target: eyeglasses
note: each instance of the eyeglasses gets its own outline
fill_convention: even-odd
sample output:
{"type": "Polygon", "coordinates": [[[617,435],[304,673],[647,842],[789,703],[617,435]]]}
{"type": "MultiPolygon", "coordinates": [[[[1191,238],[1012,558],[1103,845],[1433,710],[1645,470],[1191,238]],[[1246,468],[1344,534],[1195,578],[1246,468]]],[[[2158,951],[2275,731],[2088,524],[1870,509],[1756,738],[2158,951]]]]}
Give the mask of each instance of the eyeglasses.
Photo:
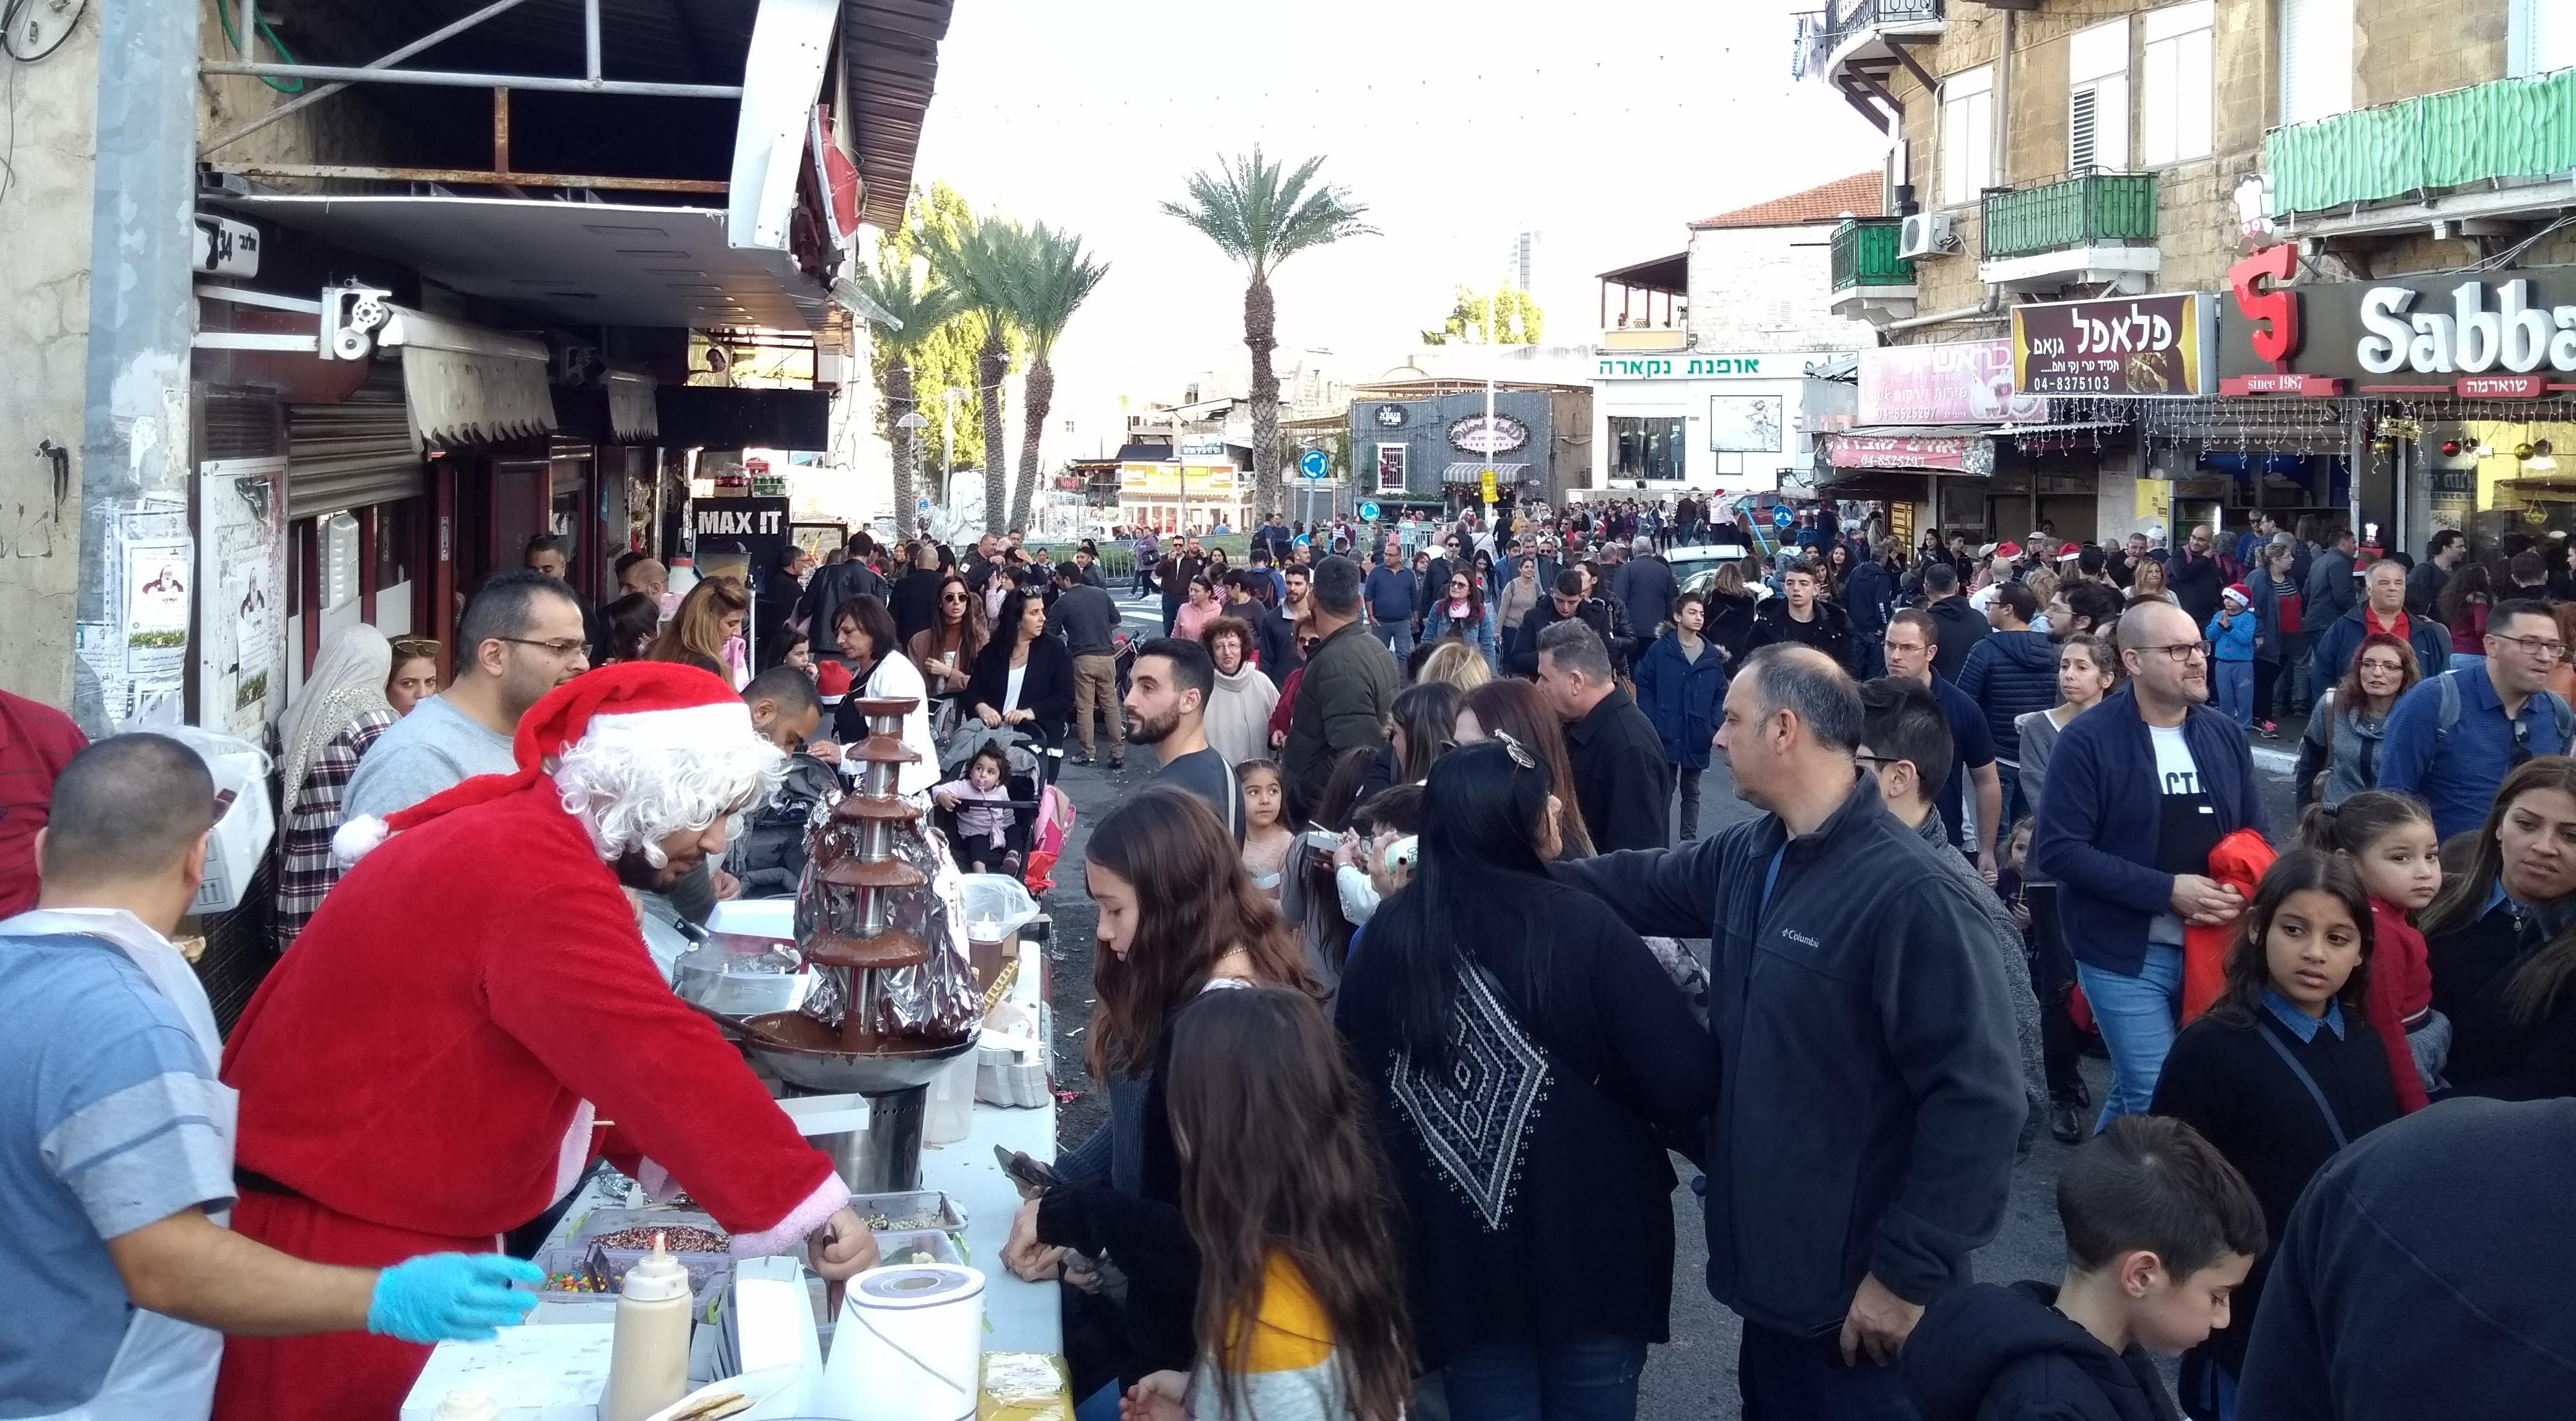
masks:
{"type": "Polygon", "coordinates": [[[539,648],[558,658],[565,658],[577,653],[586,651],[587,644],[584,640],[576,638],[565,638],[538,640],[515,637],[496,637],[495,639],[514,644],[539,648]]]}
{"type": "Polygon", "coordinates": [[[1496,731],[1490,738],[1503,747],[1516,766],[1524,770],[1534,770],[1539,767],[1536,757],[1518,738],[1506,731],[1496,731]]]}
{"type": "Polygon", "coordinates": [[[2206,659],[2212,652],[2212,644],[2206,641],[2142,647],[2138,648],[2142,653],[2163,652],[2176,664],[2186,664],[2194,658],[2206,659]]]}
{"type": "Polygon", "coordinates": [[[2492,632],[2487,634],[2490,640],[2512,644],[2525,653],[2545,661],[2555,661],[2564,658],[2568,652],[2568,645],[2561,641],[2537,637],[2525,637],[2492,632]]]}
{"type": "Polygon", "coordinates": [[[962,605],[966,603],[967,597],[961,594],[946,594],[940,598],[943,605],[962,605]]]}
{"type": "Polygon", "coordinates": [[[435,639],[417,638],[397,638],[390,641],[390,648],[398,658],[428,657],[434,658],[442,652],[442,644],[435,639]]]}

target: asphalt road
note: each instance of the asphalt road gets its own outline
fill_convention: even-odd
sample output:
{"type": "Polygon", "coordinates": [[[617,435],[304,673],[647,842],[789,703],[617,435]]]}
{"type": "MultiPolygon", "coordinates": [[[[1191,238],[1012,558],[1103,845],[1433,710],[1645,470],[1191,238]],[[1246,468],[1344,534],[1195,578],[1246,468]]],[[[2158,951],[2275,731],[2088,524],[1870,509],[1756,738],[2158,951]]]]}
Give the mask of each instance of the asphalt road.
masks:
{"type": "MultiPolygon", "coordinates": [[[[1056,1024],[1056,1078],[1059,1089],[1076,1093],[1059,1111],[1059,1143],[1069,1146],[1087,1136],[1105,1117],[1105,1098],[1095,1091],[1081,1060],[1091,999],[1091,947],[1096,918],[1081,885],[1080,861],[1090,825],[1151,773],[1151,753],[1139,751],[1120,774],[1069,764],[1062,783],[1080,814],[1047,905],[1055,926],[1050,952],[1056,1024]]],[[[1705,1245],[1698,1199],[1688,1188],[1692,1167],[1675,1158],[1683,1185],[1674,1196],[1677,1247],[1671,1309],[1671,1342],[1653,1349],[1643,1381],[1641,1416],[1646,1421],[1733,1421],[1741,1412],[1734,1379],[1739,1320],[1710,1297],[1704,1285],[1705,1245]]],[[[1975,1273],[1981,1280],[2056,1279],[2063,1267],[2063,1242],[2054,1211],[2055,1178],[2067,1150],[2043,1133],[2032,1156],[2016,1169],[2005,1219],[1994,1240],[1974,1255],[1975,1273]]],[[[2298,727],[2285,720],[2279,741],[2256,741],[2255,755],[2274,836],[2285,839],[2294,826],[2291,775],[2298,727]]],[[[1736,798],[1722,758],[1713,763],[1703,783],[1703,832],[1756,812],[1736,798]]],[[[1160,634],[1160,603],[1120,597],[1134,634],[1160,634]]],[[[2098,1099],[2107,1084],[2106,1063],[2088,1056],[2082,1065],[2098,1099]]]]}

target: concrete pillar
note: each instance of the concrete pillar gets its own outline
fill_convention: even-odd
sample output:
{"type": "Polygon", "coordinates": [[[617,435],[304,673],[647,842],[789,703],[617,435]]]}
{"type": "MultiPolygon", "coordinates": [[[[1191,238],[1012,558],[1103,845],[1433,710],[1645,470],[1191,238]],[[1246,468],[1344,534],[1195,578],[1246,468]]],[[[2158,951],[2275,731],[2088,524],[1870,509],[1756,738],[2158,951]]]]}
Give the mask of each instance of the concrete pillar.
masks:
{"type": "MultiPolygon", "coordinates": [[[[117,523],[127,512],[167,499],[185,511],[193,474],[189,377],[190,343],[195,328],[191,270],[199,15],[195,0],[120,0],[99,7],[94,183],[90,210],[88,341],[84,374],[82,529],[77,618],[93,628],[120,625],[117,523]]],[[[84,664],[75,675],[74,717],[94,736],[111,728],[99,677],[84,664]]]]}

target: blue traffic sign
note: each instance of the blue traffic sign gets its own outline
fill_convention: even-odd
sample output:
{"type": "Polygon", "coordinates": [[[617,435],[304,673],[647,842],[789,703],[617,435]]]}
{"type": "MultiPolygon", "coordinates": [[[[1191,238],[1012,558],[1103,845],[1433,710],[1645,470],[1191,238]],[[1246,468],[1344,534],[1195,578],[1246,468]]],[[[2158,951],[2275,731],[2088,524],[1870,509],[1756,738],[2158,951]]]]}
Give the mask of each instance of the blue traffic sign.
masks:
{"type": "Polygon", "coordinates": [[[1319,480],[1328,476],[1330,466],[1328,456],[1322,450],[1309,450],[1304,453],[1299,462],[1299,468],[1302,475],[1309,479],[1319,480]]]}
{"type": "Polygon", "coordinates": [[[1360,516],[1364,521],[1375,522],[1381,517],[1381,509],[1378,503],[1371,501],[1361,503],[1358,510],[1360,516]]]}
{"type": "Polygon", "coordinates": [[[1787,504],[1776,505],[1772,518],[1773,525],[1779,529],[1787,529],[1794,523],[1794,514],[1787,504]]]}

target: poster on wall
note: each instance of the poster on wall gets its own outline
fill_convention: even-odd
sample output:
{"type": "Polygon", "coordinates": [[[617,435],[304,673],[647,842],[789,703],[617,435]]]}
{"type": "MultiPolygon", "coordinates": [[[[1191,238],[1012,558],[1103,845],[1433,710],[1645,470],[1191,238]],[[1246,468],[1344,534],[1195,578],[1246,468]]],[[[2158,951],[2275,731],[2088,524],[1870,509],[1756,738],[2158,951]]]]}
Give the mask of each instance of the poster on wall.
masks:
{"type": "Polygon", "coordinates": [[[284,596],[284,459],[210,461],[200,466],[200,553],[197,575],[205,615],[198,647],[198,689],[194,723],[259,743],[266,726],[282,713],[286,687],[284,596]]]}
{"type": "Polygon", "coordinates": [[[1779,452],[1782,447],[1783,421],[1783,399],[1778,396],[1747,396],[1721,395],[1711,396],[1709,424],[1712,451],[1720,452],[1779,452]]]}
{"type": "Polygon", "coordinates": [[[122,589],[124,673],[137,681],[174,681],[183,677],[190,617],[190,597],[195,585],[191,540],[184,538],[128,541],[124,547],[124,580],[122,589]]]}

